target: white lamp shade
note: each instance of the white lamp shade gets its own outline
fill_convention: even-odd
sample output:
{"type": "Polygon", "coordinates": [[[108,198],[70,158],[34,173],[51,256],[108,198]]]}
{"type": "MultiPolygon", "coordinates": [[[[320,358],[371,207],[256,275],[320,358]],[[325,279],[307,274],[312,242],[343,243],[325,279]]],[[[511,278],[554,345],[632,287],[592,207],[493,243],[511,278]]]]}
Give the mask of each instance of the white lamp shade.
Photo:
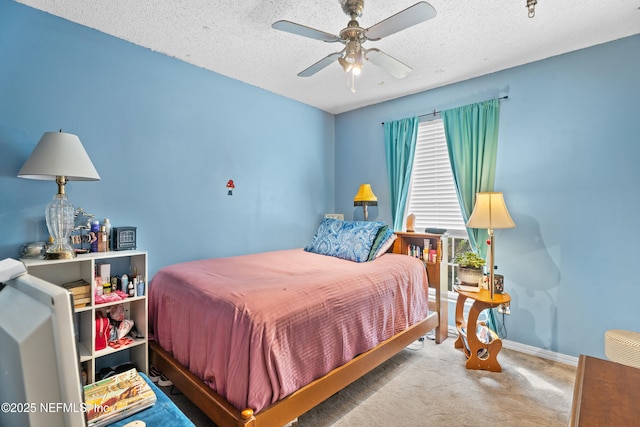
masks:
{"type": "Polygon", "coordinates": [[[87,181],[100,180],[100,177],[77,136],[72,134],[57,132],[45,132],[28,159],[19,172],[18,177],[30,179],[47,180],[56,180],[56,176],[63,176],[72,181],[87,181]]]}
{"type": "Polygon", "coordinates": [[[477,193],[474,209],[466,225],[468,228],[483,228],[488,229],[511,228],[516,227],[510,215],[504,202],[503,193],[499,192],[484,192],[482,193],[477,193]]]}

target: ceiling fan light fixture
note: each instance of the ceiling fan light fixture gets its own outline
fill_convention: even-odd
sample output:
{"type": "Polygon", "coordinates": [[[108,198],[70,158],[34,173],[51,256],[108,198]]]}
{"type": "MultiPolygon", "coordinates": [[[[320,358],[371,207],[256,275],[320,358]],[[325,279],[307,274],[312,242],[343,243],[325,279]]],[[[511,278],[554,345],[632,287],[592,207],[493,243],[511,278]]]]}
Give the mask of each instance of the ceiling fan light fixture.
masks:
{"type": "Polygon", "coordinates": [[[364,57],[363,50],[359,41],[355,39],[352,39],[347,42],[344,57],[338,58],[338,61],[342,67],[344,71],[348,73],[350,72],[355,75],[359,75],[362,69],[364,57]]]}
{"type": "Polygon", "coordinates": [[[356,76],[360,75],[363,67],[362,57],[361,56],[357,56],[354,58],[348,58],[344,61],[348,64],[349,64],[348,69],[344,69],[348,74],[349,72],[356,76]]]}
{"type": "Polygon", "coordinates": [[[355,56],[352,71],[355,75],[359,75],[362,69],[363,65],[363,52],[360,48],[356,53],[355,56]]]}
{"type": "Polygon", "coordinates": [[[527,0],[526,7],[527,5],[528,12],[528,16],[529,18],[533,18],[535,15],[535,7],[537,3],[537,0],[527,0]]]}
{"type": "Polygon", "coordinates": [[[348,54],[343,57],[339,57],[338,61],[347,75],[347,80],[348,86],[351,92],[354,93],[356,92],[355,87],[355,77],[361,73],[362,65],[362,56],[361,51],[359,57],[358,55],[348,54]],[[358,62],[358,58],[360,58],[360,62],[358,62]]]}
{"type": "Polygon", "coordinates": [[[351,71],[353,66],[353,63],[348,61],[347,59],[340,57],[338,59],[339,64],[342,66],[343,70],[347,73],[351,71]]]}

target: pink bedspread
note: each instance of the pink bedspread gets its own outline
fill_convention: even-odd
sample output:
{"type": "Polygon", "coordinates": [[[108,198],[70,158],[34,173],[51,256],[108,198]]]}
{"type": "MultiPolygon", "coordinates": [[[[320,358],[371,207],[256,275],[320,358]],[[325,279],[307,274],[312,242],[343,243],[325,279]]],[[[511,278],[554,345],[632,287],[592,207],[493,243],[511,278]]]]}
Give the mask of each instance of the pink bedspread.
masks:
{"type": "Polygon", "coordinates": [[[157,342],[175,358],[238,409],[252,408],[257,412],[428,316],[427,279],[422,262],[405,255],[387,254],[371,262],[357,263],[295,249],[252,255],[188,262],[162,268],[150,283],[149,303],[151,327],[157,342]]]}

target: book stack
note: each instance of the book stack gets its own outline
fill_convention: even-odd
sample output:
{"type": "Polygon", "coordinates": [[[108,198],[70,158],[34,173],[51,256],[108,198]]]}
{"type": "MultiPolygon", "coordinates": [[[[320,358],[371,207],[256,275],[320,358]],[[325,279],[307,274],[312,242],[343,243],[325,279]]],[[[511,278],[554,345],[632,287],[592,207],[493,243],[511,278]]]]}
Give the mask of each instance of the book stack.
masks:
{"type": "Polygon", "coordinates": [[[101,427],[130,416],[154,405],[157,399],[155,393],[141,375],[134,368],[84,387],[84,399],[86,407],[87,427],[101,427]]]}
{"type": "Polygon", "coordinates": [[[86,306],[90,304],[91,298],[91,287],[89,283],[82,279],[80,279],[75,281],[63,284],[62,286],[68,291],[72,293],[74,306],[76,308],[81,308],[86,306]]]}
{"type": "Polygon", "coordinates": [[[474,284],[476,285],[465,283],[464,283],[457,281],[454,285],[454,289],[457,290],[465,291],[470,292],[479,292],[480,288],[479,284],[474,284]]]}

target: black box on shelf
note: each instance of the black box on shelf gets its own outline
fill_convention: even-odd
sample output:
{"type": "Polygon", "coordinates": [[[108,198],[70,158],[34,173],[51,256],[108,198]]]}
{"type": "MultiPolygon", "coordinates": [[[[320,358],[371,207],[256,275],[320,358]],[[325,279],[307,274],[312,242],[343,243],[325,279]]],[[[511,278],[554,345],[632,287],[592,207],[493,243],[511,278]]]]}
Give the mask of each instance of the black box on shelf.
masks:
{"type": "Polygon", "coordinates": [[[137,249],[136,236],[137,227],[126,226],[128,227],[114,227],[111,232],[112,240],[111,248],[115,251],[137,249]]]}

